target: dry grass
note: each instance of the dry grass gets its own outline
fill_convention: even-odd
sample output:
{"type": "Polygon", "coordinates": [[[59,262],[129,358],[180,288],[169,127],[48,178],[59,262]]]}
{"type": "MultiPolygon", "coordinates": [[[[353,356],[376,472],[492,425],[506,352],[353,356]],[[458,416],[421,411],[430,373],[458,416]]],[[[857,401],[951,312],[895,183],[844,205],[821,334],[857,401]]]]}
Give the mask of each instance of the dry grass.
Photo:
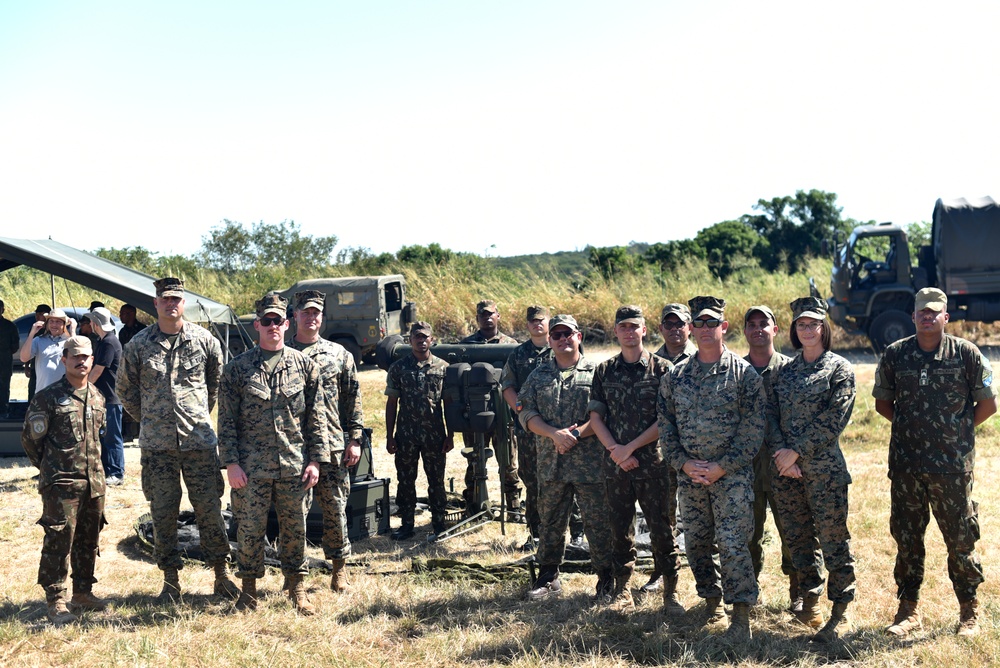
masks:
{"type": "MultiPolygon", "coordinates": [[[[860,396],[843,444],[853,473],[851,527],[858,574],[858,602],[852,609],[855,631],[831,648],[812,648],[803,638],[803,630],[788,622],[785,583],[778,569],[777,537],[766,545],[766,563],[762,581],[762,603],[753,616],[754,641],[737,652],[720,642],[718,628],[687,632],[664,625],[655,600],[642,601],[631,615],[589,606],[594,575],[567,574],[564,597],[554,602],[530,603],[522,601],[527,575],[490,585],[411,573],[411,557],[438,556],[489,564],[508,563],[524,556],[517,548],[526,538],[524,526],[509,526],[502,536],[499,524],[437,546],[418,539],[398,545],[382,535],[357,544],[351,562],[352,593],[334,596],[323,574],[311,575],[306,582],[321,614],[310,619],[297,616],[280,592],[280,574],[272,572],[261,582],[265,595],[260,609],[252,615],[230,615],[230,605],[211,598],[211,572],[192,563],[180,575],[186,595],[182,606],[155,606],[150,601],[160,587],[160,574],[135,539],[131,524],[147,509],[138,482],[138,449],[126,449],[127,484],[109,491],[96,591],[113,602],[108,612],[88,614],[79,624],[54,629],[45,619],[42,593],[35,580],[42,530],[35,524],[41,508],[26,459],[1,460],[0,542],[4,559],[0,569],[0,666],[303,666],[307,665],[448,666],[484,665],[563,666],[698,665],[724,663],[746,666],[858,664],[869,666],[955,665],[986,666],[1000,662],[998,586],[993,574],[998,560],[996,509],[1000,493],[992,484],[998,473],[996,420],[979,430],[978,493],[984,538],[979,547],[989,578],[981,590],[983,631],[976,639],[958,639],[951,633],[958,611],[947,577],[943,545],[936,527],[928,531],[928,576],[921,608],[927,629],[909,642],[895,642],[879,633],[894,613],[892,574],[894,546],[888,534],[888,481],[885,475],[887,424],[875,415],[870,390],[874,366],[869,361],[857,367],[860,396]]],[[[361,372],[367,421],[375,430],[375,470],[380,476],[396,478],[391,460],[384,452],[383,400],[384,374],[375,368],[361,372]]],[[[687,607],[698,604],[689,570],[682,572],[681,598],[687,607]]],[[[453,453],[448,472],[460,489],[465,460],[453,453]]],[[[24,381],[15,381],[15,396],[24,396],[24,381]]],[[[424,530],[430,519],[425,513],[417,519],[424,530]]],[[[320,549],[309,548],[310,556],[321,557],[320,549]]],[[[491,494],[498,499],[495,479],[491,494]]]]}

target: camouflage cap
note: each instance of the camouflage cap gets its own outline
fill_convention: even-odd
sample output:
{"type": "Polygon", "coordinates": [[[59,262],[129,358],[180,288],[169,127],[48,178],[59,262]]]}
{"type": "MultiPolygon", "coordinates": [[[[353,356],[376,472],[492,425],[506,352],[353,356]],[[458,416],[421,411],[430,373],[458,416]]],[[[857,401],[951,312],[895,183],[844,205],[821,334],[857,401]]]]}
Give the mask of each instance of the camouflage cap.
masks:
{"type": "Polygon", "coordinates": [[[686,305],[679,303],[669,303],[662,308],[661,315],[661,321],[662,323],[670,314],[677,315],[682,322],[688,323],[692,321],[690,309],[686,305]]]}
{"type": "Polygon", "coordinates": [[[790,303],[790,307],[793,313],[793,322],[802,317],[808,317],[820,320],[825,320],[828,307],[826,302],[820,298],[811,296],[797,299],[790,303]]]}
{"type": "Polygon", "coordinates": [[[539,305],[532,305],[527,308],[526,319],[529,322],[539,318],[549,319],[551,315],[550,311],[547,307],[539,305]]]}
{"type": "Polygon", "coordinates": [[[409,333],[411,336],[415,334],[422,334],[428,337],[433,336],[432,326],[426,321],[417,321],[412,324],[410,328],[409,333]]]}
{"type": "Polygon", "coordinates": [[[68,315],[61,309],[52,309],[52,310],[45,314],[45,320],[47,321],[51,319],[61,319],[64,323],[68,324],[70,319],[68,315]]]}
{"type": "Polygon", "coordinates": [[[915,297],[915,302],[914,311],[920,311],[926,309],[930,309],[938,312],[947,310],[947,305],[948,299],[945,293],[938,288],[927,287],[918,291],[915,297]]]}
{"type": "Polygon", "coordinates": [[[85,316],[90,320],[94,327],[99,328],[107,333],[115,330],[110,311],[104,307],[97,307],[85,316]]]}
{"type": "Polygon", "coordinates": [[[573,332],[579,332],[580,330],[576,320],[572,315],[562,314],[551,317],[549,322],[550,332],[556,328],[556,327],[563,326],[570,328],[573,332]]]}
{"type": "Polygon", "coordinates": [[[776,324],[776,319],[772,310],[767,305],[758,305],[752,306],[746,311],[744,318],[744,325],[745,325],[754,311],[757,311],[769,318],[772,324],[776,324]]]}
{"type": "Polygon", "coordinates": [[[499,311],[494,300],[483,300],[476,304],[477,316],[485,312],[496,313],[499,311]]]}
{"type": "Polygon", "coordinates": [[[158,279],[154,283],[157,297],[184,297],[184,280],[174,277],[166,277],[158,279]]]}
{"type": "Polygon", "coordinates": [[[642,325],[645,322],[642,309],[636,305],[625,305],[618,308],[615,315],[615,325],[624,322],[629,322],[642,325]]]}
{"type": "Polygon", "coordinates": [[[704,315],[709,315],[720,320],[724,319],[724,310],[727,302],[723,299],[712,296],[698,296],[689,300],[688,304],[690,308],[693,318],[698,318],[704,315]]]}
{"type": "Polygon", "coordinates": [[[92,355],[93,351],[91,342],[88,337],[80,335],[76,335],[68,338],[64,343],[63,348],[63,354],[67,356],[73,356],[81,354],[92,355]]]}
{"type": "Polygon", "coordinates": [[[325,308],[325,300],[326,296],[323,292],[316,290],[307,290],[294,293],[294,310],[301,311],[310,308],[316,308],[322,313],[325,308]]]}
{"type": "Polygon", "coordinates": [[[279,315],[283,318],[287,316],[287,310],[288,302],[276,292],[267,292],[260,300],[255,301],[255,310],[258,318],[271,314],[279,315]]]}

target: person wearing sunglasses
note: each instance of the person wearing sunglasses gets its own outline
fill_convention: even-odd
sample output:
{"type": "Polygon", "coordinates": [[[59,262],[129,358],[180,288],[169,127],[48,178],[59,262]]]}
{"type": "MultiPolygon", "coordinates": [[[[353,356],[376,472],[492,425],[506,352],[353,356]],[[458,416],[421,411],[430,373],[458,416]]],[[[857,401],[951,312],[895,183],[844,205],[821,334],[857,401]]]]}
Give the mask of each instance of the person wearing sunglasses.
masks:
{"type": "Polygon", "coordinates": [[[206,329],[184,320],[185,293],[183,280],[173,277],[164,277],[154,282],[157,322],[138,333],[124,348],[117,389],[123,408],[141,427],[140,439],[143,493],[150,505],[154,534],[154,558],[164,577],[163,587],[157,598],[159,603],[180,602],[181,591],[178,572],[183,566],[177,539],[178,514],[182,497],[181,476],[194,511],[205,562],[215,570],[214,595],[233,598],[239,595],[239,590],[227,574],[230,548],[221,509],[221,498],[225,489],[217,448],[218,441],[211,415],[218,397],[222,364],[220,342],[206,329]]]}
{"type": "Polygon", "coordinates": [[[659,330],[664,340],[663,345],[653,353],[668,360],[675,365],[697,354],[697,347],[690,339],[692,329],[691,324],[691,314],[687,305],[678,303],[669,303],[662,308],[659,330]]]}
{"type": "Polygon", "coordinates": [[[766,386],[769,395],[767,444],[772,457],[771,484],[803,597],[803,608],[795,617],[805,625],[820,629],[810,640],[820,643],[830,643],[848,628],[847,607],[855,598],[855,562],[851,552],[848,525],[848,487],[852,480],[839,442],[840,435],[849,422],[856,395],[855,375],[852,365],[844,358],[830,351],[831,338],[825,301],[816,297],[803,297],[792,302],[791,343],[799,352],[791,361],[773,371],[766,386]],[[833,604],[830,618],[824,626],[818,603],[825,585],[816,565],[816,547],[820,547],[828,576],[827,595],[833,604]]]}
{"type": "Polygon", "coordinates": [[[749,609],[757,602],[758,590],[748,545],[753,531],[753,459],[763,439],[765,400],[761,379],[750,364],[727,348],[723,341],[729,325],[724,316],[725,300],[714,296],[698,296],[689,301],[698,353],[663,376],[658,393],[659,442],[665,459],[678,470],[678,485],[687,556],[696,582],[697,594],[706,601],[702,621],[707,624],[726,620],[723,602],[733,605],[733,615],[725,638],[738,643],[750,639],[749,609]],[[717,548],[721,565],[721,573],[713,558],[717,548]]]}
{"type": "Polygon", "coordinates": [[[320,378],[320,367],[299,351],[285,345],[287,300],[272,291],[256,302],[254,327],[259,337],[258,345],[233,359],[224,369],[219,404],[219,451],[233,494],[233,506],[238,522],[238,575],[242,580],[242,592],[235,606],[238,611],[253,611],[258,605],[257,580],[264,577],[264,541],[269,511],[273,502],[279,527],[279,557],[288,595],[296,609],[305,617],[316,613],[306,596],[303,578],[308,572],[305,559],[307,493],[319,480],[320,466],[331,464],[324,390],[320,378]]]}

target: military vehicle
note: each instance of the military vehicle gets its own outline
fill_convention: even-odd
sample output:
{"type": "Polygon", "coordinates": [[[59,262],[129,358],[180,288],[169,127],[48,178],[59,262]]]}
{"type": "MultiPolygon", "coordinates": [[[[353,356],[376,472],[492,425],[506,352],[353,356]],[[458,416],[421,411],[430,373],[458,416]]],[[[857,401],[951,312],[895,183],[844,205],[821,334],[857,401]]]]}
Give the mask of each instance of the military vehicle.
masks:
{"type": "MultiPolygon", "coordinates": [[[[891,343],[916,332],[912,318],[915,292],[925,287],[937,287],[947,294],[950,319],[989,322],[1000,319],[1000,213],[1000,206],[990,197],[972,199],[937,200],[933,213],[930,245],[920,247],[915,267],[905,231],[901,226],[889,223],[866,225],[855,228],[847,240],[834,248],[831,282],[832,297],[827,299],[831,319],[850,333],[867,336],[878,353],[891,343]]],[[[814,281],[810,279],[813,296],[821,296],[814,281]]]]}

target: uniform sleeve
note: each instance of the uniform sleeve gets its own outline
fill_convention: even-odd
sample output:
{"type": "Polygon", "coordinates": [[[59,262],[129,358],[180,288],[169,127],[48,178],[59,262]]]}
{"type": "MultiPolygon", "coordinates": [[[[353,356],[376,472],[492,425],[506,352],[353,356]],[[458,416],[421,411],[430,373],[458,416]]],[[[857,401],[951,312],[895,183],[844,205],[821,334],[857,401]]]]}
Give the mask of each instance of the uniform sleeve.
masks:
{"type": "Polygon", "coordinates": [[[587,414],[594,412],[601,416],[602,419],[606,418],[607,408],[606,397],[603,388],[604,379],[607,372],[607,362],[603,362],[597,368],[593,378],[590,399],[587,406],[587,414]]]}
{"type": "Polygon", "coordinates": [[[125,347],[122,359],[122,366],[117,380],[116,391],[124,409],[135,422],[141,422],[140,364],[137,345],[130,341],[125,347]]]}
{"type": "Polygon", "coordinates": [[[47,411],[45,406],[40,403],[38,394],[32,399],[27,412],[27,416],[22,427],[21,442],[23,448],[29,460],[34,467],[40,468],[44,446],[43,448],[44,437],[37,440],[34,439],[32,433],[32,422],[31,417],[36,414],[41,415],[46,415],[47,411]]]}
{"type": "Polygon", "coordinates": [[[725,455],[717,462],[727,473],[737,471],[751,465],[754,456],[759,450],[764,437],[766,400],[762,387],[762,378],[750,367],[746,367],[740,380],[740,396],[738,401],[741,419],[739,427],[735,431],[733,440],[725,455]]]}
{"type": "Polygon", "coordinates": [[[663,459],[673,468],[678,471],[682,470],[683,466],[690,458],[681,446],[676,420],[676,415],[673,395],[675,378],[673,373],[667,373],[661,378],[657,400],[657,417],[659,432],[659,445],[663,459]]]}
{"type": "Polygon", "coordinates": [[[221,346],[218,340],[213,336],[207,336],[206,355],[205,376],[208,399],[209,414],[216,407],[219,396],[221,373],[223,368],[221,346]]]}
{"type": "Polygon", "coordinates": [[[511,388],[516,390],[520,389],[517,386],[517,377],[514,363],[514,359],[518,351],[515,351],[509,355],[501,372],[501,391],[511,388]]]}
{"type": "MultiPolygon", "coordinates": [[[[827,405],[817,414],[809,425],[807,432],[796,436],[793,448],[808,460],[817,456],[819,450],[824,449],[837,440],[849,422],[852,413],[856,395],[855,376],[853,368],[848,361],[844,360],[839,362],[831,374],[830,379],[831,388],[827,405]]],[[[793,439],[789,436],[788,442],[793,444],[793,439]]]]}
{"type": "Polygon", "coordinates": [[[398,377],[398,369],[394,363],[390,367],[387,373],[386,382],[386,387],[384,391],[385,396],[398,398],[401,394],[400,390],[401,388],[398,377]]]}
{"type": "Polygon", "coordinates": [[[347,432],[350,439],[360,441],[362,437],[363,421],[363,414],[359,380],[354,360],[351,354],[344,355],[345,363],[343,371],[340,375],[339,382],[339,410],[343,431],[347,432]]]}
{"type": "Polygon", "coordinates": [[[977,348],[971,347],[970,354],[966,356],[966,369],[967,381],[970,388],[973,401],[978,402],[990,399],[997,396],[996,388],[992,385],[993,374],[990,362],[977,348]]]}
{"type": "Polygon", "coordinates": [[[768,382],[763,383],[762,387],[765,397],[765,441],[769,454],[772,455],[779,450],[790,447],[786,444],[780,425],[780,414],[775,386],[781,382],[780,369],[774,369],[769,374],[768,382]]]}
{"type": "Polygon", "coordinates": [[[235,369],[236,361],[225,366],[222,375],[220,387],[220,400],[218,410],[218,422],[219,426],[218,443],[220,461],[223,466],[240,463],[239,448],[239,436],[237,425],[241,407],[241,398],[240,389],[235,381],[235,369]]]}
{"type": "Polygon", "coordinates": [[[884,353],[880,359],[876,369],[872,394],[875,399],[895,402],[896,383],[894,369],[897,350],[896,346],[890,346],[884,353]]]}
{"type": "Polygon", "coordinates": [[[318,407],[325,406],[324,390],[320,378],[319,367],[306,358],[304,359],[306,370],[305,394],[306,412],[304,427],[304,440],[309,462],[329,463],[331,459],[331,448],[326,436],[328,432],[328,426],[325,409],[319,411],[318,407]]]}
{"type": "Polygon", "coordinates": [[[530,431],[527,426],[530,418],[541,415],[537,403],[537,387],[534,381],[537,377],[537,368],[527,378],[518,395],[518,400],[522,407],[521,411],[518,415],[518,419],[526,431],[530,431]]]}

